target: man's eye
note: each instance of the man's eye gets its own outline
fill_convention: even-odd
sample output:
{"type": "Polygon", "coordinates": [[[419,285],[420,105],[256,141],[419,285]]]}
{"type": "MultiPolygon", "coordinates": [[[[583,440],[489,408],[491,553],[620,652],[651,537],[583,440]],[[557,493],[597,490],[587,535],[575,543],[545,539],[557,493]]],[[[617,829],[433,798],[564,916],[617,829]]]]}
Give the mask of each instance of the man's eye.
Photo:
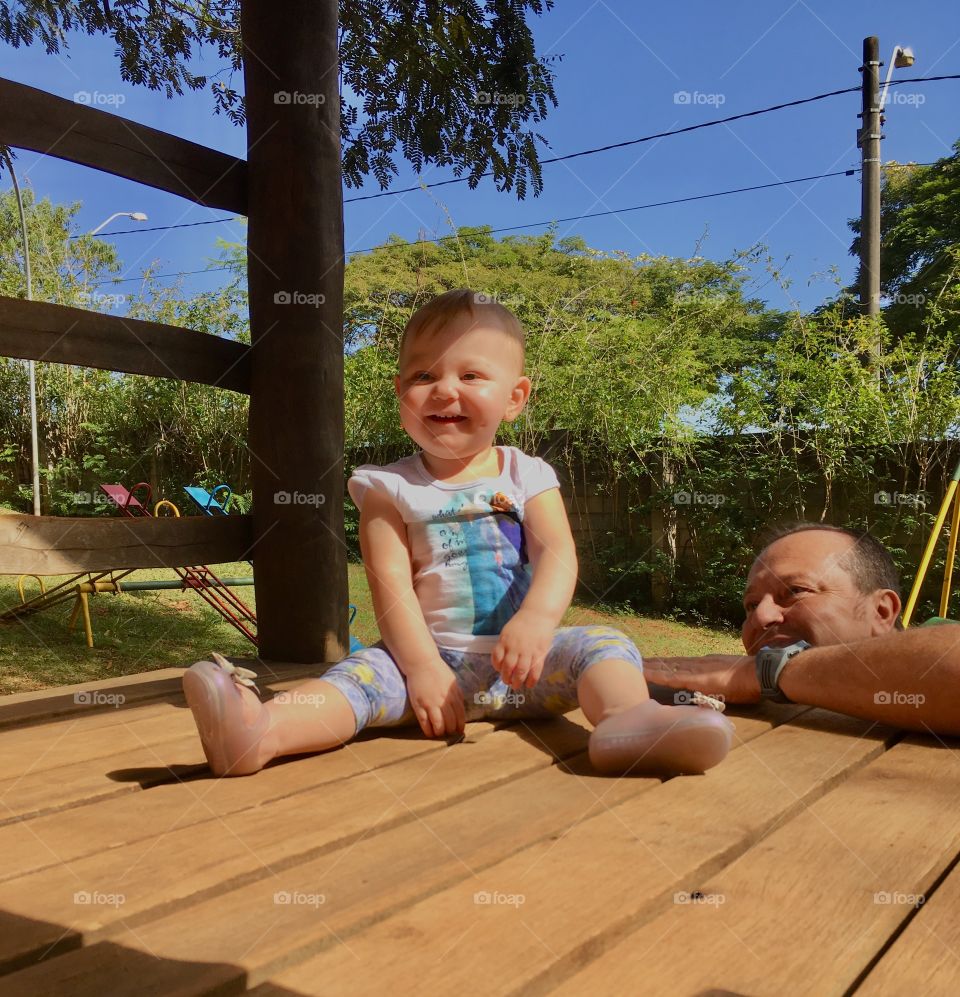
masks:
{"type": "Polygon", "coordinates": [[[744,608],[746,613],[752,613],[756,609],[757,605],[755,602],[745,603],[744,608]]]}

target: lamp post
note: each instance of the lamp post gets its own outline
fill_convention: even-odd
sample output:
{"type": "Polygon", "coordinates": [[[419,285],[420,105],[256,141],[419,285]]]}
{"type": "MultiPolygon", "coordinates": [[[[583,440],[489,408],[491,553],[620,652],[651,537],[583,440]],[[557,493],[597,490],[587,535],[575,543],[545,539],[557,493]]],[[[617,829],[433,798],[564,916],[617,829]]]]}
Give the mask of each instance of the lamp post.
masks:
{"type": "Polygon", "coordinates": [[[864,314],[871,317],[880,315],[880,220],[881,156],[880,152],[882,112],[893,69],[910,67],[915,61],[912,49],[895,46],[884,85],[882,99],[879,92],[879,41],[875,35],[863,40],[862,91],[862,126],[858,131],[858,145],[862,153],[860,252],[860,304],[864,314]]]}
{"type": "Polygon", "coordinates": [[[119,217],[128,217],[137,222],[143,222],[148,220],[148,216],[144,213],[140,212],[116,212],[103,221],[94,229],[87,234],[92,237],[98,233],[115,219],[119,217]]]}

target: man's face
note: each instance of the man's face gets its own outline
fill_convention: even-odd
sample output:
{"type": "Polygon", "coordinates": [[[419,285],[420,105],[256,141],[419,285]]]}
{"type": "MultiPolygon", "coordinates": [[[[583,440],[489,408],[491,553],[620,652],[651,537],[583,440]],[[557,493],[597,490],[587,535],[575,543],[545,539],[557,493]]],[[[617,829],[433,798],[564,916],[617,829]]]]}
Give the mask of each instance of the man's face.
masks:
{"type": "Polygon", "coordinates": [[[765,646],[786,646],[802,639],[814,646],[851,643],[887,632],[893,628],[899,608],[899,599],[886,589],[865,595],[858,591],[852,576],[842,565],[843,556],[855,546],[854,538],[830,531],[809,530],[792,534],[776,541],[758,555],[749,573],[744,599],[746,618],[742,628],[742,639],[748,654],[754,654],[765,646]]]}

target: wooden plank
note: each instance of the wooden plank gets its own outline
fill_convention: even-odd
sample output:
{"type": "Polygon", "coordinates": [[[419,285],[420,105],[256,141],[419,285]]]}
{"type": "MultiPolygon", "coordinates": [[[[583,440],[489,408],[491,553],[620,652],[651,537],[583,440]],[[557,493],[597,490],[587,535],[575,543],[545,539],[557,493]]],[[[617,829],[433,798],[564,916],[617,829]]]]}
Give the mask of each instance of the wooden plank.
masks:
{"type": "MultiPolygon", "coordinates": [[[[851,778],[727,868],[714,875],[687,879],[683,886],[723,902],[676,904],[669,895],[660,902],[661,915],[553,991],[559,994],[620,993],[641,975],[653,989],[667,987],[675,994],[732,992],[756,995],[845,994],[872,959],[914,911],[910,904],[877,902],[877,894],[924,895],[960,849],[960,770],[954,752],[931,739],[909,738],[851,778]]],[[[543,987],[560,979],[554,974],[540,981],[543,987]]]]}
{"type": "Polygon", "coordinates": [[[256,459],[251,461],[259,647],[264,657],[298,661],[337,660],[348,650],[348,589],[343,510],[344,405],[343,400],[343,236],[337,36],[338,0],[286,0],[279,19],[275,0],[244,0],[241,6],[242,38],[256,40],[253,52],[244,61],[249,173],[249,304],[253,357],[248,444],[256,459]],[[311,100],[277,104],[276,92],[302,93],[311,100]],[[275,503],[277,490],[302,496],[301,502],[275,503]]]}
{"type": "MultiPolygon", "coordinates": [[[[568,756],[582,750],[588,733],[578,725],[545,723],[534,745],[506,730],[449,747],[416,734],[410,743],[419,754],[410,761],[327,783],[321,793],[297,792],[252,809],[217,817],[204,834],[195,826],[171,829],[179,814],[204,806],[204,784],[188,783],[166,788],[178,794],[168,801],[168,821],[150,829],[152,837],[0,883],[0,907],[9,914],[47,925],[67,916],[71,929],[81,931],[87,941],[97,940],[121,922],[133,926],[251,881],[276,876],[280,871],[339,848],[348,847],[425,816],[519,774],[552,765],[556,755],[568,756]],[[99,896],[123,897],[119,902],[87,904],[73,900],[78,891],[99,896]],[[432,779],[426,777],[442,759],[442,771],[432,779]]],[[[20,961],[25,953],[0,935],[0,967],[20,961]]],[[[358,741],[337,752],[310,759],[324,769],[333,758],[358,751],[358,741]]],[[[33,952],[51,937],[43,932],[22,942],[33,952]]],[[[261,783],[263,772],[251,780],[208,780],[210,789],[225,783],[261,783]]],[[[135,794],[134,803],[152,794],[135,794]]],[[[383,746],[378,741],[367,743],[378,750],[383,746]]]]}
{"type": "MultiPolygon", "coordinates": [[[[659,912],[673,892],[718,871],[883,750],[885,738],[893,735],[869,724],[814,710],[737,750],[704,778],[674,779],[648,793],[576,822],[555,840],[543,840],[355,934],[343,932],[335,917],[333,896],[323,908],[323,918],[343,941],[328,932],[315,931],[323,951],[292,969],[271,976],[272,985],[305,994],[367,994],[470,990],[477,980],[484,980],[484,993],[526,993],[540,975],[550,973],[551,985],[602,951],[606,940],[634,928],[659,912]]],[[[646,970],[619,989],[579,989],[579,993],[636,993],[638,981],[651,979],[646,970]]],[[[366,856],[370,870],[380,870],[389,857],[383,853],[366,856]]],[[[678,938],[685,962],[699,950],[678,938]]]]}
{"type": "Polygon", "coordinates": [[[124,118],[84,103],[83,90],[71,101],[32,87],[7,80],[0,80],[0,104],[4,109],[0,121],[0,142],[80,164],[173,193],[199,204],[246,214],[246,163],[240,159],[124,118]]]}
{"type": "MultiPolygon", "coordinates": [[[[960,869],[956,866],[932,894],[928,891],[919,911],[854,992],[860,997],[901,997],[905,994],[921,994],[925,997],[953,997],[960,992],[960,869]]],[[[910,900],[909,896],[896,896],[891,893],[889,899],[901,905],[910,900]]]]}
{"type": "Polygon", "coordinates": [[[0,565],[6,574],[28,573],[45,575],[113,569],[212,565],[242,560],[250,556],[252,545],[252,523],[250,515],[220,517],[198,516],[183,517],[103,518],[36,517],[28,515],[13,514],[0,517],[0,565]]]}
{"type": "MultiPolygon", "coordinates": [[[[569,731],[573,724],[558,721],[519,726],[486,739],[485,751],[445,751],[427,767],[417,762],[379,772],[416,818],[385,829],[383,806],[392,807],[390,795],[373,800],[357,780],[352,780],[362,792],[351,806],[364,807],[374,826],[369,834],[299,863],[273,864],[273,876],[263,876],[224,895],[220,893],[135,928],[135,935],[119,920],[109,937],[122,945],[104,949],[95,944],[64,963],[58,960],[30,980],[42,990],[74,976],[81,966],[92,981],[107,979],[119,952],[139,945],[157,957],[157,971],[144,993],[163,993],[165,957],[202,962],[212,960],[237,964],[237,972],[253,983],[292,961],[333,943],[456,881],[464,881],[535,843],[560,841],[570,828],[642,794],[645,800],[662,791],[657,779],[611,779],[595,775],[581,752],[564,765],[545,767],[548,760],[523,749],[549,747],[555,754],[565,741],[570,748],[585,745],[587,730],[569,731]],[[322,906],[276,903],[275,893],[303,891],[323,889],[322,906]],[[448,786],[456,786],[463,795],[443,808],[430,808],[429,803],[448,786]],[[231,912],[229,930],[224,930],[222,914],[226,904],[231,912]]],[[[802,707],[760,710],[757,717],[737,720],[739,745],[766,734],[773,723],[798,715],[802,707]]],[[[329,813],[317,815],[316,833],[323,841],[344,817],[337,798],[323,794],[329,813]]]]}
{"type": "Polygon", "coordinates": [[[250,374],[250,348],[242,343],[188,329],[50,303],[0,296],[0,356],[91,367],[119,372],[197,382],[248,394],[250,374]]]}

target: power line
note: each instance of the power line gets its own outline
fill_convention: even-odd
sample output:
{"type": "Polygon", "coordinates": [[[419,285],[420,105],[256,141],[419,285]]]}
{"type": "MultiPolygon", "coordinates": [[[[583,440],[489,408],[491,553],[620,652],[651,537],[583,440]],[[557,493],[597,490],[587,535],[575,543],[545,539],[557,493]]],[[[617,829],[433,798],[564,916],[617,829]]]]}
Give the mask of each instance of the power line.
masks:
{"type": "MultiPolygon", "coordinates": [[[[861,92],[861,87],[857,86],[832,91],[817,95],[713,120],[590,149],[541,160],[541,165],[549,164],[600,153],[719,125],[821,100],[851,92],[861,92]]],[[[407,193],[466,181],[470,178],[461,177],[345,199],[344,204],[407,193]]],[[[122,230],[103,233],[103,237],[138,232],[148,232],[236,221],[236,216],[198,222],[122,230]]],[[[955,79],[960,79],[960,73],[939,76],[892,80],[890,86],[955,79]]],[[[493,171],[486,171],[481,177],[491,176],[493,171]]],[[[80,238],[82,234],[69,237],[80,238]]]]}
{"type": "MultiPolygon", "coordinates": [[[[547,220],[519,225],[490,229],[491,234],[607,216],[658,207],[698,201],[706,199],[785,186],[793,184],[841,176],[852,176],[862,171],[859,167],[845,170],[745,187],[649,203],[623,208],[547,220]]],[[[234,269],[229,266],[220,266],[200,270],[170,274],[153,275],[154,279],[185,276],[234,269]]],[[[347,251],[345,255],[357,255],[391,247],[382,245],[358,250],[347,251]]],[[[141,276],[105,281],[92,286],[98,287],[106,285],[143,279],[141,276]]],[[[423,242],[436,243],[453,236],[441,236],[436,238],[419,240],[423,242]]],[[[932,164],[897,164],[898,167],[930,165],[932,164]]],[[[407,246],[417,244],[407,242],[407,246]]],[[[133,229],[129,232],[135,232],[140,230],[133,229]]]]}

